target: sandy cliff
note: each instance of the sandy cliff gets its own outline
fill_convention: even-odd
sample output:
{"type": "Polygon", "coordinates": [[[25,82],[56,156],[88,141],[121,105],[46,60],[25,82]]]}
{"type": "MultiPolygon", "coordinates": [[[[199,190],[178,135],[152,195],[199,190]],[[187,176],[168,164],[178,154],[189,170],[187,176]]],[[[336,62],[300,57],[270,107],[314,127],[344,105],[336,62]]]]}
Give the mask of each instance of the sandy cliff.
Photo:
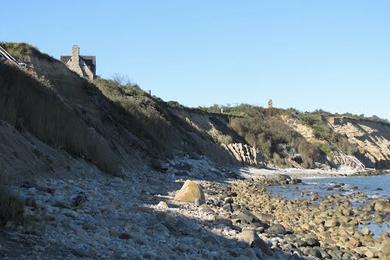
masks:
{"type": "Polygon", "coordinates": [[[24,149],[19,148],[24,145],[18,141],[21,137],[27,140],[38,140],[51,149],[96,166],[103,171],[116,175],[150,166],[160,168],[159,164],[167,159],[186,155],[194,158],[205,156],[214,162],[226,165],[240,165],[306,168],[335,168],[344,166],[361,170],[366,167],[382,169],[390,167],[390,124],[365,118],[353,118],[322,113],[299,113],[295,111],[275,109],[266,109],[248,106],[233,108],[225,108],[225,112],[186,108],[175,102],[165,102],[131,85],[120,86],[115,82],[102,79],[88,82],[69,70],[63,63],[44,54],[26,44],[9,44],[3,43],[2,46],[19,61],[27,65],[19,67],[4,60],[0,63],[0,119],[2,123],[1,133],[10,140],[15,139],[13,145],[1,150],[3,162],[8,167],[28,168],[29,161],[44,164],[49,169],[50,164],[37,157],[27,154],[44,154],[40,147],[24,149]],[[27,151],[24,156],[9,156],[21,150],[27,151]]]}

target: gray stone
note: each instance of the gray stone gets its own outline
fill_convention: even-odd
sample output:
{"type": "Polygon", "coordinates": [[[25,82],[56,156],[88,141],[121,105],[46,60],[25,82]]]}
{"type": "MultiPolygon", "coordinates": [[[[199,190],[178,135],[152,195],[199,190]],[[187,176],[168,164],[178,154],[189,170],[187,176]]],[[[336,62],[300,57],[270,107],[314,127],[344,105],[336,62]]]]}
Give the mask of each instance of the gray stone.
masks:
{"type": "Polygon", "coordinates": [[[231,212],[232,214],[233,210],[232,204],[226,204],[223,206],[223,210],[228,211],[226,212],[231,212]]]}
{"type": "Polygon", "coordinates": [[[319,241],[316,238],[312,237],[308,237],[310,238],[306,239],[306,241],[305,241],[307,246],[313,247],[320,246],[320,245],[319,241]]]}
{"type": "Polygon", "coordinates": [[[241,223],[245,224],[249,224],[258,223],[266,225],[264,223],[248,210],[244,208],[241,208],[240,212],[237,214],[237,218],[241,221],[241,223]]]}
{"type": "Polygon", "coordinates": [[[306,255],[311,256],[313,256],[321,259],[322,257],[321,252],[318,247],[306,247],[303,251],[306,255]]]}
{"type": "Polygon", "coordinates": [[[285,235],[286,233],[286,229],[280,224],[275,224],[271,225],[268,229],[268,233],[274,235],[285,235]]]}
{"type": "Polygon", "coordinates": [[[238,235],[238,239],[248,244],[249,246],[254,247],[259,247],[264,253],[269,254],[270,249],[269,248],[267,244],[258,236],[254,230],[250,229],[245,229],[238,235]]]}

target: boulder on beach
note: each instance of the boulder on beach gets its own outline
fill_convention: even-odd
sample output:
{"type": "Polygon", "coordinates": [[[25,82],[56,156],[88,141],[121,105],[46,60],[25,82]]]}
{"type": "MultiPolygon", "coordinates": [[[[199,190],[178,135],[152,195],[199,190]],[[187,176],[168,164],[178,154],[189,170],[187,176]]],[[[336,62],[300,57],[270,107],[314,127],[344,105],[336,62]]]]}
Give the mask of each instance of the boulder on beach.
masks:
{"type": "Polygon", "coordinates": [[[248,209],[242,208],[237,215],[238,220],[243,224],[251,224],[258,227],[262,227],[267,228],[270,226],[266,224],[266,223],[262,221],[250,211],[248,209]]]}
{"type": "Polygon", "coordinates": [[[174,198],[175,201],[182,202],[188,202],[193,203],[198,200],[200,204],[204,203],[205,199],[203,191],[199,184],[193,181],[189,180],[187,180],[182,187],[176,194],[174,198]]]}

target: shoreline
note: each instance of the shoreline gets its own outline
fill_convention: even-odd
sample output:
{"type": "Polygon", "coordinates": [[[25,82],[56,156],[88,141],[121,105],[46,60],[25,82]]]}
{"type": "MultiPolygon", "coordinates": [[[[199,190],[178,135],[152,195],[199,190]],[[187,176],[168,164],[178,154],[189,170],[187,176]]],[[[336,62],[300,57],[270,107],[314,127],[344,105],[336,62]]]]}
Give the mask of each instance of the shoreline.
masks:
{"type": "Polygon", "coordinates": [[[352,169],[329,170],[315,169],[305,169],[287,168],[263,169],[252,167],[243,167],[239,169],[239,176],[245,178],[255,178],[253,179],[262,178],[273,178],[277,177],[281,175],[287,175],[295,179],[301,179],[324,178],[345,177],[360,176],[369,176],[388,175],[390,174],[389,170],[372,170],[360,171],[352,169]]]}
{"type": "MultiPolygon", "coordinates": [[[[279,236],[279,247],[283,248],[285,244],[293,245],[296,250],[304,253],[299,256],[312,255],[322,258],[330,258],[345,259],[340,256],[345,255],[346,259],[351,259],[380,257],[381,248],[387,247],[389,230],[385,230],[382,234],[374,234],[365,224],[377,224],[390,223],[387,214],[389,201],[382,198],[369,198],[360,193],[354,194],[340,194],[336,192],[321,199],[314,196],[307,197],[303,200],[293,200],[274,195],[266,189],[255,187],[259,185],[269,186],[268,181],[263,182],[247,179],[233,184],[233,190],[238,193],[238,204],[247,208],[257,216],[264,221],[264,216],[271,216],[269,223],[271,227],[274,223],[281,224],[285,229],[293,231],[290,236],[279,236]],[[364,203],[354,208],[351,202],[355,199],[363,199],[364,203]],[[320,243],[313,247],[307,246],[308,242],[312,238],[320,243]]],[[[274,237],[267,232],[260,232],[261,239],[273,241],[274,237]]],[[[332,175],[335,177],[350,177],[348,176],[332,175]]]]}

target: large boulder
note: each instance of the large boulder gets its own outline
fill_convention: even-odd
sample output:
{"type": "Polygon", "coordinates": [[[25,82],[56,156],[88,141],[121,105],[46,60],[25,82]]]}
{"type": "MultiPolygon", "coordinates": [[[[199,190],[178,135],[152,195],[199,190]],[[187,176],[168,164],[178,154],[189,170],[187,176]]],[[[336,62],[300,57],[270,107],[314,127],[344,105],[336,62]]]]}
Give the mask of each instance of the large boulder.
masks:
{"type": "Polygon", "coordinates": [[[189,180],[187,180],[182,187],[176,194],[174,198],[175,201],[182,202],[188,202],[193,203],[195,202],[204,203],[205,199],[203,191],[199,184],[193,181],[189,180]]]}
{"type": "Polygon", "coordinates": [[[254,226],[267,228],[270,226],[266,224],[266,223],[262,221],[250,211],[244,208],[242,208],[237,215],[238,220],[243,224],[250,224],[254,226]]]}

